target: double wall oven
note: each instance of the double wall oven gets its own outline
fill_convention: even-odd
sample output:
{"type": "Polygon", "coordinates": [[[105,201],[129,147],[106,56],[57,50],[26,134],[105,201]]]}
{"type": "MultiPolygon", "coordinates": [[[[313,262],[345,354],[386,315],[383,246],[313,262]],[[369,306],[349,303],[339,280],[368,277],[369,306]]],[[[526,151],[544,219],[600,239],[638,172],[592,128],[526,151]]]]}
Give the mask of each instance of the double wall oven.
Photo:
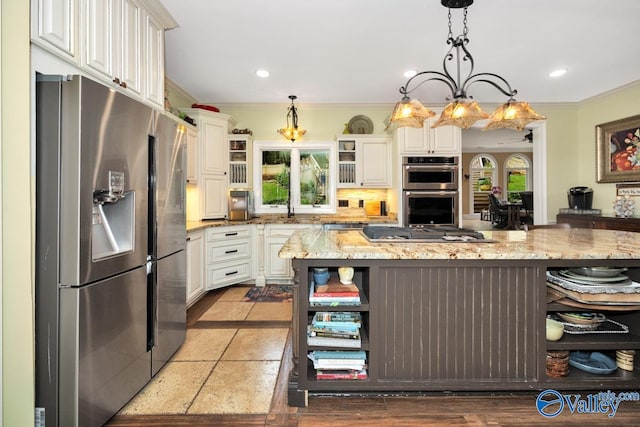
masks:
{"type": "Polygon", "coordinates": [[[446,157],[430,156],[426,157],[414,156],[403,157],[402,175],[403,189],[403,225],[410,227],[419,227],[439,225],[459,226],[458,210],[459,204],[459,172],[458,157],[446,157]]]}

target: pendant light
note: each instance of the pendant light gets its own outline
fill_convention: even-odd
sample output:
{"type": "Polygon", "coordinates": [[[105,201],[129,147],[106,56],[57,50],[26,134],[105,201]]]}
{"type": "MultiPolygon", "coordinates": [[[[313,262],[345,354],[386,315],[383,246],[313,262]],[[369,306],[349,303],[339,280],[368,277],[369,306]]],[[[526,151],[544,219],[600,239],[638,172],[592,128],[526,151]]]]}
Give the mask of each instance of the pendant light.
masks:
{"type": "Polygon", "coordinates": [[[288,110],[287,117],[287,124],[286,128],[282,128],[277,130],[277,132],[286,138],[293,142],[300,137],[304,135],[306,131],[298,126],[298,121],[297,110],[294,104],[294,100],[298,98],[294,95],[290,95],[289,98],[291,101],[291,105],[288,110]]]}
{"type": "Polygon", "coordinates": [[[447,43],[451,46],[443,61],[443,71],[422,71],[410,78],[400,89],[402,100],[395,105],[390,120],[390,127],[422,127],[426,118],[432,117],[436,114],[424,106],[420,101],[410,98],[409,94],[427,81],[438,81],[447,85],[452,94],[445,99],[451,101],[431,127],[437,127],[447,125],[455,126],[465,129],[471,126],[478,120],[490,119],[483,130],[506,128],[523,130],[526,125],[533,121],[547,119],[537,113],[525,102],[517,102],[514,97],[517,93],[503,77],[493,73],[473,73],[475,60],[467,48],[468,42],[467,9],[474,0],[441,0],[441,4],[449,9],[447,43]],[[507,102],[495,110],[491,116],[484,112],[475,100],[466,91],[473,83],[487,83],[509,98],[507,102]],[[453,37],[451,17],[451,9],[463,9],[463,31],[461,35],[453,37]],[[463,79],[461,72],[463,63],[467,64],[468,74],[463,79]],[[455,58],[456,76],[452,75],[449,68],[455,58]]]}

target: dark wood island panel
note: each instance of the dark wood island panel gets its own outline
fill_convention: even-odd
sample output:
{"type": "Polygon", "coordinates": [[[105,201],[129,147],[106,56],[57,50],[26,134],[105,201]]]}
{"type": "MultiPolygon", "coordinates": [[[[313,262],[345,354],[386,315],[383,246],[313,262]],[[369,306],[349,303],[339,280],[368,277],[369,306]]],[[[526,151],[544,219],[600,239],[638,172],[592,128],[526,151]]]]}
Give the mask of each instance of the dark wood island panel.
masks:
{"type": "MultiPolygon", "coordinates": [[[[423,258],[418,254],[412,259],[384,259],[378,244],[366,249],[364,242],[354,246],[357,235],[339,235],[330,247],[332,251],[349,247],[343,258],[332,252],[329,257],[322,257],[322,250],[315,253],[289,249],[291,253],[302,253],[303,257],[291,256],[295,272],[294,295],[294,365],[289,384],[289,406],[306,406],[308,394],[362,395],[371,394],[446,393],[534,391],[547,389],[566,390],[637,390],[640,386],[640,365],[636,359],[634,372],[618,370],[608,375],[597,375],[571,369],[569,376],[561,378],[547,377],[545,365],[547,350],[614,351],[618,349],[640,349],[640,311],[608,312],[608,316],[629,325],[630,333],[623,336],[600,335],[566,336],[556,342],[546,341],[545,318],[548,311],[582,311],[558,304],[547,304],[546,270],[582,266],[626,266],[634,280],[640,280],[640,257],[626,259],[584,258],[596,248],[580,245],[582,255],[576,253],[569,259],[551,253],[554,245],[568,246],[553,233],[568,233],[566,240],[596,237],[585,231],[553,231],[505,234],[512,243],[503,243],[513,251],[523,250],[523,245],[546,246],[516,259],[496,259],[487,245],[483,253],[484,259],[453,259],[423,258]],[[315,311],[358,311],[363,317],[363,349],[367,355],[368,378],[356,380],[318,380],[307,354],[314,350],[345,350],[340,348],[314,347],[307,345],[306,330],[315,311]],[[314,307],[309,304],[308,299],[313,267],[328,267],[332,275],[337,275],[337,268],[345,265],[355,268],[354,281],[360,288],[364,303],[359,306],[314,307]],[[369,259],[353,254],[359,251],[372,253],[369,259]],[[552,254],[548,258],[540,257],[544,253],[552,254]]],[[[331,236],[304,235],[302,241],[317,244],[322,239],[332,240],[331,236]]],[[[632,233],[616,237],[619,247],[629,244],[632,233]]],[[[429,246],[416,246],[416,253],[426,254],[429,246]]]]}

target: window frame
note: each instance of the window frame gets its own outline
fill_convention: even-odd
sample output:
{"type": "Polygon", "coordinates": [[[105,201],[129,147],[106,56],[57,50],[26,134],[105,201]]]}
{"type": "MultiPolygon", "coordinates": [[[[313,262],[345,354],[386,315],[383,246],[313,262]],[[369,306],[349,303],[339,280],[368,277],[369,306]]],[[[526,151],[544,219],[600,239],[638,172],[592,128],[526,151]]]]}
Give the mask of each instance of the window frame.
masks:
{"type": "Polygon", "coordinates": [[[527,156],[521,153],[513,153],[504,160],[503,167],[503,176],[504,188],[503,190],[504,198],[510,201],[520,199],[519,192],[521,191],[509,191],[508,187],[509,185],[509,171],[520,171],[524,170],[525,174],[525,188],[523,191],[531,191],[531,159],[527,156]],[[515,159],[519,159],[525,163],[525,167],[508,167],[509,162],[515,159]],[[514,193],[517,197],[509,197],[510,193],[514,193]]]}
{"type": "Polygon", "coordinates": [[[297,214],[323,214],[336,212],[336,190],[337,162],[336,145],[335,141],[321,141],[298,143],[279,141],[254,141],[253,148],[253,175],[254,209],[256,214],[287,214],[287,205],[263,205],[262,200],[262,151],[290,151],[291,166],[290,184],[292,213],[297,214]],[[327,204],[319,205],[302,205],[300,187],[300,152],[309,150],[327,150],[329,165],[327,193],[327,204]]]}

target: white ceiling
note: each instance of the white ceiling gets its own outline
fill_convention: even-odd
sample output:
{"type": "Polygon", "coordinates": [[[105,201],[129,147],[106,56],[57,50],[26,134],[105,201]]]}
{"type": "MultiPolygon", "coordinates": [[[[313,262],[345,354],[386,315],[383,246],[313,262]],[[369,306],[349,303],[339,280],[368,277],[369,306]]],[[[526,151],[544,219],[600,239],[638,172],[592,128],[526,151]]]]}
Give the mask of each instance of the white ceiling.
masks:
{"type": "MultiPolygon", "coordinates": [[[[166,76],[202,103],[289,103],[288,94],[298,95],[298,104],[321,103],[394,103],[400,98],[398,90],[406,81],[402,73],[408,69],[441,71],[443,58],[447,51],[447,9],[436,0],[160,0],[180,25],[166,33],[166,76]],[[268,69],[272,75],[266,79],[256,78],[255,71],[260,68],[268,69]]],[[[532,103],[555,102],[576,102],[640,79],[640,0],[477,0],[468,9],[469,49],[475,59],[475,72],[497,73],[509,81],[518,92],[517,99],[532,103]],[[547,73],[558,68],[567,68],[569,73],[558,79],[549,78],[547,73]]],[[[427,103],[444,104],[446,93],[444,84],[429,81],[411,95],[427,103]]],[[[468,92],[481,102],[503,102],[506,98],[488,85],[476,84],[468,92]]],[[[452,8],[454,36],[462,31],[462,10],[452,8]]]]}

